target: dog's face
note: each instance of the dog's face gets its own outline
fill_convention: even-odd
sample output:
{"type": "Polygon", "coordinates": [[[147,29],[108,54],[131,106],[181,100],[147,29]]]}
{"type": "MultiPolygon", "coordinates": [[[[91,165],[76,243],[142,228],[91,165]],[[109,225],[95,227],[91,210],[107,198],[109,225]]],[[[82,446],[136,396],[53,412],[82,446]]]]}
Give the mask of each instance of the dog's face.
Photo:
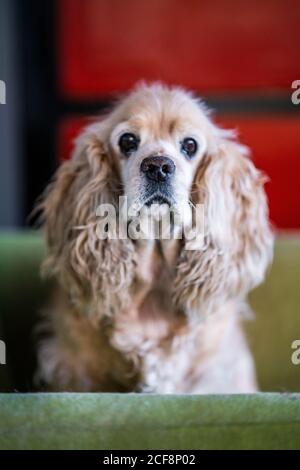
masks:
{"type": "Polygon", "coordinates": [[[109,140],[111,148],[120,163],[122,184],[130,206],[134,205],[138,208],[149,207],[153,204],[167,204],[176,210],[183,221],[187,224],[191,218],[190,203],[191,186],[197,168],[206,151],[207,145],[208,119],[198,103],[186,93],[179,90],[174,90],[153,87],[136,91],[116,110],[116,123],[111,132],[109,140]]]}

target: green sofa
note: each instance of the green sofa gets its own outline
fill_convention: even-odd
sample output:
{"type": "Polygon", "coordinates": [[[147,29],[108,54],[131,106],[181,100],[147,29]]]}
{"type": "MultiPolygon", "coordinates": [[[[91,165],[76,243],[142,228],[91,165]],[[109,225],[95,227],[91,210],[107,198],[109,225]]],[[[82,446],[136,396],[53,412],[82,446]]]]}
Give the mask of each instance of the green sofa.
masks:
{"type": "Polygon", "coordinates": [[[125,394],[76,394],[66,393],[56,394],[38,393],[34,388],[33,378],[35,367],[35,337],[34,328],[39,312],[47,301],[49,286],[39,281],[39,266],[43,250],[42,242],[39,235],[28,233],[9,233],[0,235],[0,339],[6,343],[6,365],[0,365],[0,449],[243,449],[300,448],[300,365],[294,365],[291,360],[293,340],[300,339],[300,236],[282,236],[277,239],[273,266],[264,285],[260,287],[249,297],[256,314],[254,318],[244,323],[256,362],[259,382],[262,392],[254,395],[210,396],[172,396],[125,394]]]}

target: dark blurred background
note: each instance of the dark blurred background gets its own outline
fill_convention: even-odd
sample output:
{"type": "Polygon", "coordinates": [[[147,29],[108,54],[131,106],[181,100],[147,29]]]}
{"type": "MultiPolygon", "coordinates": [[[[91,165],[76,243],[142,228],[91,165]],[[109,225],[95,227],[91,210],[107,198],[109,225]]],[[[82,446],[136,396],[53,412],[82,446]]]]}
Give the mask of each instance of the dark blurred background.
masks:
{"type": "Polygon", "coordinates": [[[69,155],[73,140],[88,116],[98,113],[109,106],[114,96],[127,90],[138,80],[158,80],[187,87],[204,97],[217,113],[216,120],[225,127],[237,128],[242,140],[252,148],[255,163],[271,177],[266,189],[270,200],[271,218],[278,229],[300,229],[300,106],[292,103],[292,82],[300,78],[300,0],[52,0],[0,0],[0,79],[6,82],[6,104],[0,104],[0,227],[10,228],[28,225],[27,218],[37,197],[42,191],[60,161],[69,155]]]}

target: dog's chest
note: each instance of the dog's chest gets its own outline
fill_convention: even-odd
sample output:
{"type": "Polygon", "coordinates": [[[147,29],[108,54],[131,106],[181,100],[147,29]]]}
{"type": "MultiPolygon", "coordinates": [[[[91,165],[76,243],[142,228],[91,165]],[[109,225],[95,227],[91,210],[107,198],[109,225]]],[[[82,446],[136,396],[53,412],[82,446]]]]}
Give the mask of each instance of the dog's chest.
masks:
{"type": "Polygon", "coordinates": [[[170,336],[182,321],[182,317],[176,309],[173,303],[173,281],[177,257],[178,247],[177,243],[172,240],[159,246],[159,242],[154,240],[145,242],[137,247],[138,260],[135,279],[132,289],[131,298],[131,304],[120,318],[124,335],[126,335],[127,339],[132,338],[139,343],[148,340],[159,341],[170,336]]]}
{"type": "Polygon", "coordinates": [[[176,241],[172,240],[168,241],[152,240],[138,247],[138,262],[137,266],[134,290],[133,299],[139,306],[141,313],[149,306],[149,309],[153,309],[154,303],[156,309],[166,310],[167,306],[171,306],[171,301],[173,286],[173,280],[177,257],[177,246],[176,241]]]}

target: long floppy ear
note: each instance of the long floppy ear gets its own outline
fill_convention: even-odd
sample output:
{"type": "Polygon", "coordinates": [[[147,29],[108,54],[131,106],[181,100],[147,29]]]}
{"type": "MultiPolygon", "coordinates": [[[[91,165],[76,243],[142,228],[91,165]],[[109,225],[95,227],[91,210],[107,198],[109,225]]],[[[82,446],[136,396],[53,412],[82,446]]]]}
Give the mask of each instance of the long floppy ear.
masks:
{"type": "Polygon", "coordinates": [[[125,300],[127,289],[131,281],[133,269],[133,250],[132,243],[128,240],[99,239],[97,231],[97,221],[96,208],[103,203],[109,203],[117,207],[120,185],[117,164],[109,153],[105,142],[103,122],[88,127],[77,141],[71,160],[63,163],[57,172],[53,181],[47,190],[41,206],[43,212],[44,226],[48,252],[42,269],[46,274],[55,275],[64,288],[70,293],[74,302],[79,302],[82,306],[89,299],[91,303],[92,314],[99,316],[103,314],[94,305],[101,305],[107,315],[111,313],[125,300]]]}
{"type": "Polygon", "coordinates": [[[195,178],[193,190],[194,202],[203,204],[205,217],[204,242],[197,250],[191,251],[183,249],[179,261],[175,285],[177,302],[184,305],[191,312],[209,313],[226,301],[235,298],[243,298],[247,293],[264,279],[266,269],[272,259],[273,245],[273,237],[268,220],[268,210],[264,187],[265,178],[254,166],[248,155],[248,149],[239,145],[235,140],[221,136],[215,145],[215,151],[206,155],[200,165],[195,178]]]}

